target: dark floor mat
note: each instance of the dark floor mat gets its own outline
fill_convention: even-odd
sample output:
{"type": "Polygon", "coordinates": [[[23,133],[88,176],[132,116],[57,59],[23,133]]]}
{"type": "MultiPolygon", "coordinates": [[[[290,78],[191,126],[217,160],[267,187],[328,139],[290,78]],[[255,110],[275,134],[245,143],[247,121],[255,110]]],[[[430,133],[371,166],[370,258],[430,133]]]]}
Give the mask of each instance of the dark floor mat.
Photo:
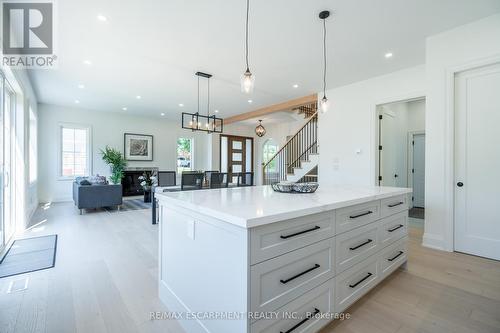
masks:
{"type": "Polygon", "coordinates": [[[0,278],[31,272],[54,267],[55,263],[57,244],[57,235],[49,235],[45,236],[15,240],[0,262],[0,278]]]}
{"type": "Polygon", "coordinates": [[[425,209],[423,208],[418,207],[414,207],[409,210],[409,217],[420,219],[424,219],[424,215],[425,209]]]}
{"type": "Polygon", "coordinates": [[[134,210],[145,209],[151,209],[151,203],[146,203],[145,204],[144,199],[125,199],[127,200],[123,200],[123,202],[119,210],[117,207],[106,207],[105,209],[109,212],[117,212],[134,210]]]}

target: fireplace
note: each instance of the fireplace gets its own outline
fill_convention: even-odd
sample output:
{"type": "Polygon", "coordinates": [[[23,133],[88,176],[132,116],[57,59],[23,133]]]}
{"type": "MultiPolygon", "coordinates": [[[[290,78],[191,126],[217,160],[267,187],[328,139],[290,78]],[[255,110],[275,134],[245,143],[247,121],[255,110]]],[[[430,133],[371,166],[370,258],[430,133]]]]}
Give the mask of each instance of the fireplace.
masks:
{"type": "Polygon", "coordinates": [[[144,172],[155,172],[159,169],[155,168],[127,168],[124,172],[124,176],[122,180],[122,195],[125,196],[143,195],[144,193],[142,186],[140,185],[141,181],[138,178],[143,175],[144,172]]]}

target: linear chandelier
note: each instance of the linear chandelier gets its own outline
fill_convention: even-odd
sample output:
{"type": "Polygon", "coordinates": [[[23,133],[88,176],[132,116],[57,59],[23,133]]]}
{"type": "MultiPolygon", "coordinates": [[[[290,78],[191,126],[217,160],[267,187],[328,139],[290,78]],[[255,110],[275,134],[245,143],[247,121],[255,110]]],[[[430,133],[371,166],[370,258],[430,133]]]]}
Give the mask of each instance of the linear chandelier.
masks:
{"type": "Polygon", "coordinates": [[[193,113],[183,112],[182,114],[181,125],[183,129],[188,129],[194,131],[203,131],[209,133],[223,133],[223,119],[215,116],[216,114],[210,115],[210,79],[213,75],[201,72],[196,72],[195,74],[198,79],[198,101],[197,112],[193,113]],[[207,79],[207,114],[205,115],[200,114],[200,77],[207,79]]]}

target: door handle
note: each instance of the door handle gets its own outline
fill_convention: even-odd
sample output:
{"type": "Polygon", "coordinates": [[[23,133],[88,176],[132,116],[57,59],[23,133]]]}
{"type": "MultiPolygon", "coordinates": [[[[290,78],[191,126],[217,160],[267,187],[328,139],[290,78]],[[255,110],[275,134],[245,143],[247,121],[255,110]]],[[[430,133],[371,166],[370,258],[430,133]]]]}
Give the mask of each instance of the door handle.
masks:
{"type": "Polygon", "coordinates": [[[463,187],[464,183],[463,185],[463,182],[458,182],[457,185],[459,187],[463,187]]]}

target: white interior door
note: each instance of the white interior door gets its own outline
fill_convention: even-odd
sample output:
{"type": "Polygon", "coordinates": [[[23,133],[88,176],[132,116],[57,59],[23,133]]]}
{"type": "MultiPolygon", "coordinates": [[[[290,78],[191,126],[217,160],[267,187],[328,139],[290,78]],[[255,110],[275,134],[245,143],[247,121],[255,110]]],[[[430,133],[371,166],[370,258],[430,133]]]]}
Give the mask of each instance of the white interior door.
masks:
{"type": "Polygon", "coordinates": [[[413,180],[412,184],[413,188],[413,206],[423,208],[425,200],[425,134],[414,134],[413,137],[413,165],[412,170],[413,180]]]}
{"type": "Polygon", "coordinates": [[[381,180],[379,180],[379,185],[383,186],[406,187],[406,168],[405,161],[406,139],[401,136],[401,134],[405,135],[405,131],[401,130],[398,116],[392,112],[387,112],[383,111],[379,114],[379,129],[380,133],[379,144],[379,176],[381,176],[381,180]]]}
{"type": "Polygon", "coordinates": [[[498,214],[498,206],[500,202],[500,155],[498,133],[498,126],[500,122],[500,64],[495,64],[457,74],[455,78],[455,215],[455,250],[494,259],[500,260],[500,214],[498,214]]]}

